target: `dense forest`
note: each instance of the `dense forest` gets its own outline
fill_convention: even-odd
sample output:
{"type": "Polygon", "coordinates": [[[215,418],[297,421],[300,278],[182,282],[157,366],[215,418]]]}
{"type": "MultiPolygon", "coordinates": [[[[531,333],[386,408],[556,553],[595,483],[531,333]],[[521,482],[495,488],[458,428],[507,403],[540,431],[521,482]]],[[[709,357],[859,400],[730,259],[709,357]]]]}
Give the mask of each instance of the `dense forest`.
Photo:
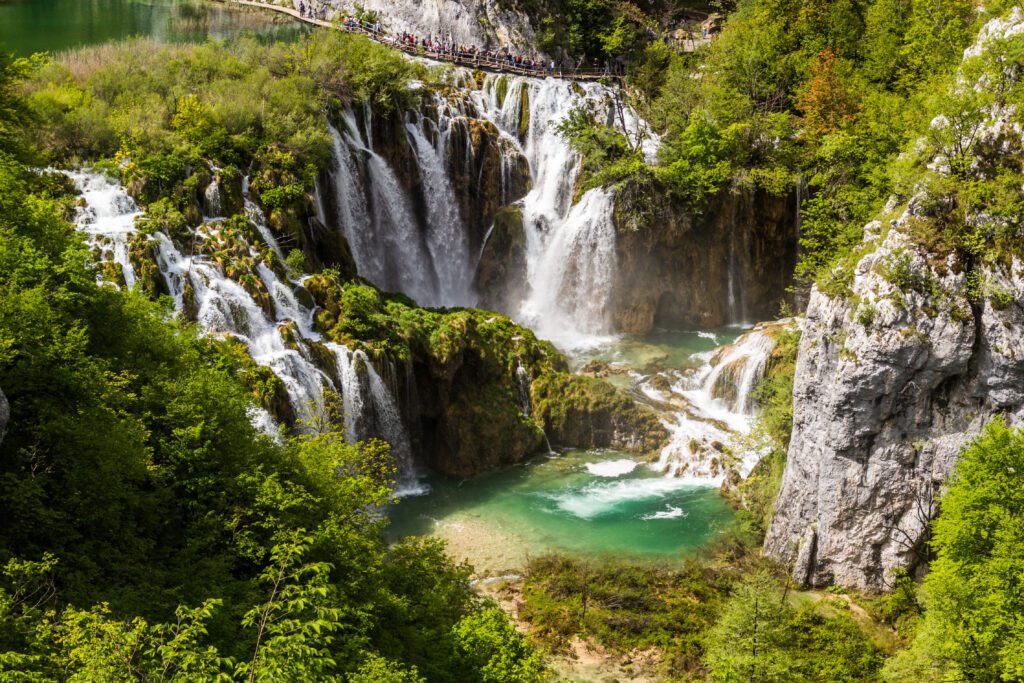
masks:
{"type": "MultiPolygon", "coordinates": [[[[1024,434],[997,417],[966,449],[938,502],[924,575],[899,574],[886,594],[804,589],[759,550],[773,513],[793,426],[793,390],[799,331],[783,332],[755,394],[761,409],[751,438],[770,445],[750,477],[725,491],[738,516],[710,545],[675,569],[550,555],[527,564],[515,618],[471,585],[474,568],[451,559],[437,539],[385,542],[386,510],[396,503],[396,464],[387,442],[347,442],[333,403],[271,435],[253,426],[253,411],[272,407],[279,383],[231,340],[207,335],[173,308],[158,282],[120,289],[73,223],[79,194],[62,170],[87,165],[120,181],[145,208],[140,231],[182,233],[203,219],[196,200],[199,167],[248,177],[270,224],[290,250],[281,272],[311,273],[324,332],[375,353],[448,359],[461,344],[493,348],[503,370],[507,345],[526,337],[532,356],[560,382],[546,398],[548,413],[566,412],[572,387],[580,404],[619,401],[584,380],[568,380],[555,349],[502,318],[499,333],[465,341],[467,327],[495,320],[489,313],[431,311],[354,279],[351,264],[316,251],[302,225],[331,145],[329,121],[350,106],[398,113],[460,85],[447,68],[429,68],[363,38],[324,31],[290,44],[264,45],[254,39],[165,47],[141,40],[27,59],[0,54],[0,385],[11,412],[0,431],[0,681],[172,681],[529,682],[559,680],[550,662],[581,637],[617,653],[661,652],[665,680],[772,681],[1024,681],[1024,434]]],[[[869,221],[890,221],[910,202],[928,205],[913,225],[912,240],[964,271],[969,300],[1014,305],[1013,295],[983,277],[985,263],[1019,263],[1024,174],[1019,149],[989,150],[985,130],[994,111],[1019,132],[1024,40],[1001,35],[964,55],[986,22],[1024,11],[1018,3],[957,0],[740,0],[711,42],[692,53],[680,53],[656,37],[670,4],[520,0],[516,6],[538,14],[542,46],[625,64],[623,96],[661,135],[659,157],[645,160],[639,139],[580,108],[559,129],[583,160],[576,196],[593,187],[614,187],[641,218],[670,205],[699,215],[713,196],[748,188],[784,196],[798,187],[802,232],[792,300],[799,305],[812,285],[834,297],[848,297],[869,221]]],[[[932,291],[935,284],[903,263],[885,276],[906,290],[932,291]]],[[[528,440],[539,439],[537,427],[515,415],[510,419],[528,440]]]]}

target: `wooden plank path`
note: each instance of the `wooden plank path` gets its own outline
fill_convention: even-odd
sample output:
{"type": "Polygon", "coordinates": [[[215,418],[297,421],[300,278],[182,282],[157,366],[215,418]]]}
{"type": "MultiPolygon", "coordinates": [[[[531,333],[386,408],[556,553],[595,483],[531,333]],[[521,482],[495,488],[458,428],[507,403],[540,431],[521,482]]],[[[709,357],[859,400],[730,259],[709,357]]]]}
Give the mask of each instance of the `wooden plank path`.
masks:
{"type": "Polygon", "coordinates": [[[329,21],[301,15],[299,11],[293,8],[261,2],[257,0],[217,0],[219,1],[271,10],[285,14],[308,24],[365,35],[374,41],[414,56],[480,70],[543,78],[550,77],[568,80],[585,81],[616,80],[620,77],[603,69],[565,69],[558,66],[553,70],[542,68],[529,68],[517,65],[512,61],[478,53],[450,51],[435,51],[424,47],[403,42],[399,37],[377,29],[374,24],[351,19],[345,23],[338,21],[329,21]]]}

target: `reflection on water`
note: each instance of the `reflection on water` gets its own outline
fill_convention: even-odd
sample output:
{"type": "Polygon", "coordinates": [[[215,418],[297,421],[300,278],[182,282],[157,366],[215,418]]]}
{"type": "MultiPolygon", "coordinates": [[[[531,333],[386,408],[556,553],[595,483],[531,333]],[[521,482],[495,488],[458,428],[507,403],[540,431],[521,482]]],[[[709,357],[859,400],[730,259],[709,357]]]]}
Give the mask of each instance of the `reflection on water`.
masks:
{"type": "Polygon", "coordinates": [[[0,49],[23,55],[44,51],[57,52],[77,47],[133,37],[147,37],[164,42],[197,42],[209,38],[226,39],[248,31],[269,40],[289,40],[307,30],[303,25],[274,12],[200,0],[0,0],[0,49]]]}

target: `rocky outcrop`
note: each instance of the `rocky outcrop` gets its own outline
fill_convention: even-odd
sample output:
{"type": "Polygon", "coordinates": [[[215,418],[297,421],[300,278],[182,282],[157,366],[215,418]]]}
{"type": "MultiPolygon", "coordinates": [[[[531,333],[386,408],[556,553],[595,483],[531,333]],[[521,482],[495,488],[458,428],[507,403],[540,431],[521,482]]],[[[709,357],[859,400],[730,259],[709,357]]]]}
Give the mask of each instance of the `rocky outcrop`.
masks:
{"type": "MultiPolygon", "coordinates": [[[[456,43],[490,49],[501,47],[529,50],[537,43],[528,15],[508,8],[510,4],[489,0],[431,0],[427,2],[420,0],[324,0],[319,4],[327,7],[329,20],[342,16],[377,16],[386,32],[393,33],[408,32],[420,36],[432,36],[436,39],[451,40],[456,43]]],[[[290,5],[298,9],[301,0],[277,0],[276,4],[290,5]]]]}
{"type": "Polygon", "coordinates": [[[634,192],[624,191],[617,194],[615,212],[618,264],[611,314],[616,331],[644,335],[656,327],[707,327],[775,317],[791,283],[798,250],[798,226],[795,195],[777,197],[758,190],[724,190],[712,198],[705,209],[698,213],[648,191],[634,192]]]}
{"type": "Polygon", "coordinates": [[[488,237],[481,251],[481,255],[476,274],[476,290],[481,293],[479,306],[490,310],[513,311],[528,291],[527,274],[527,244],[521,207],[514,205],[506,207],[497,213],[488,237]]]}
{"type": "Polygon", "coordinates": [[[480,310],[417,309],[401,297],[386,297],[369,286],[344,285],[325,273],[312,276],[305,283],[318,305],[316,325],[330,340],[364,351],[378,369],[398,403],[420,459],[431,468],[449,477],[466,477],[518,462],[542,450],[546,429],[553,444],[574,447],[612,447],[648,454],[665,441],[665,432],[652,412],[635,404],[628,395],[598,379],[568,375],[566,361],[554,347],[503,316],[480,310]]]}
{"type": "Polygon", "coordinates": [[[810,585],[837,584],[876,591],[889,586],[894,568],[914,569],[926,560],[928,524],[937,511],[936,499],[963,446],[996,414],[1006,414],[1011,423],[1020,423],[1024,415],[1024,270],[1015,258],[1010,266],[989,266],[980,272],[987,289],[1002,295],[982,297],[976,304],[968,300],[967,278],[952,256],[944,262],[908,241],[904,229],[914,218],[913,207],[881,237],[879,223],[869,226],[868,236],[880,245],[858,263],[849,296],[831,297],[816,289],[812,292],[803,326],[795,379],[793,435],[775,515],[765,542],[765,553],[791,564],[795,578],[810,585]]]}
{"type": "MultiPolygon", "coordinates": [[[[876,591],[890,586],[894,570],[922,567],[927,563],[929,523],[938,511],[937,499],[964,445],[998,414],[1015,426],[1024,422],[1024,268],[1018,226],[983,200],[965,200],[956,174],[968,173],[991,193],[1020,191],[1018,185],[997,180],[1004,168],[1018,168],[1024,156],[1024,132],[1016,121],[1017,108],[996,95],[961,129],[942,113],[930,121],[936,139],[953,138],[951,146],[923,141],[918,147],[924,179],[898,219],[868,224],[861,258],[853,271],[838,267],[827,293],[811,291],[795,375],[793,433],[774,519],[765,542],[766,553],[792,564],[795,578],[811,585],[837,584],[876,591]]],[[[993,90],[991,78],[1019,79],[1017,62],[1006,57],[1009,37],[1024,34],[1024,12],[1017,8],[1002,18],[989,20],[965,55],[965,63],[983,56],[991,68],[963,68],[953,86],[954,98],[993,90]]]]}
{"type": "Polygon", "coordinates": [[[611,448],[646,454],[658,452],[668,441],[668,433],[652,410],[633,401],[626,393],[599,379],[580,375],[550,374],[532,382],[531,399],[537,421],[542,424],[552,445],[582,448],[611,448]]]}

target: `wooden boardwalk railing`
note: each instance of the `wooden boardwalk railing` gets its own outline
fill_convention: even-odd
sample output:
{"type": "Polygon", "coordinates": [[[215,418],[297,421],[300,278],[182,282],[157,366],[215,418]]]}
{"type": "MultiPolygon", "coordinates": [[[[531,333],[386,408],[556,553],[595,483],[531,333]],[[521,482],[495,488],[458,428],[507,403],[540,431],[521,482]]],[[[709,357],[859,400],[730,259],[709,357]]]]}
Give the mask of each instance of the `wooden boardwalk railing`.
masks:
{"type": "Polygon", "coordinates": [[[378,25],[350,18],[345,22],[337,21],[333,22],[304,15],[293,8],[251,0],[218,0],[224,2],[267,9],[289,15],[308,24],[365,35],[375,41],[411,55],[471,68],[534,77],[551,77],[563,79],[585,81],[614,80],[620,76],[606,69],[547,68],[529,67],[515,63],[513,58],[502,58],[493,54],[436,50],[402,41],[401,37],[378,29],[378,25]]]}

